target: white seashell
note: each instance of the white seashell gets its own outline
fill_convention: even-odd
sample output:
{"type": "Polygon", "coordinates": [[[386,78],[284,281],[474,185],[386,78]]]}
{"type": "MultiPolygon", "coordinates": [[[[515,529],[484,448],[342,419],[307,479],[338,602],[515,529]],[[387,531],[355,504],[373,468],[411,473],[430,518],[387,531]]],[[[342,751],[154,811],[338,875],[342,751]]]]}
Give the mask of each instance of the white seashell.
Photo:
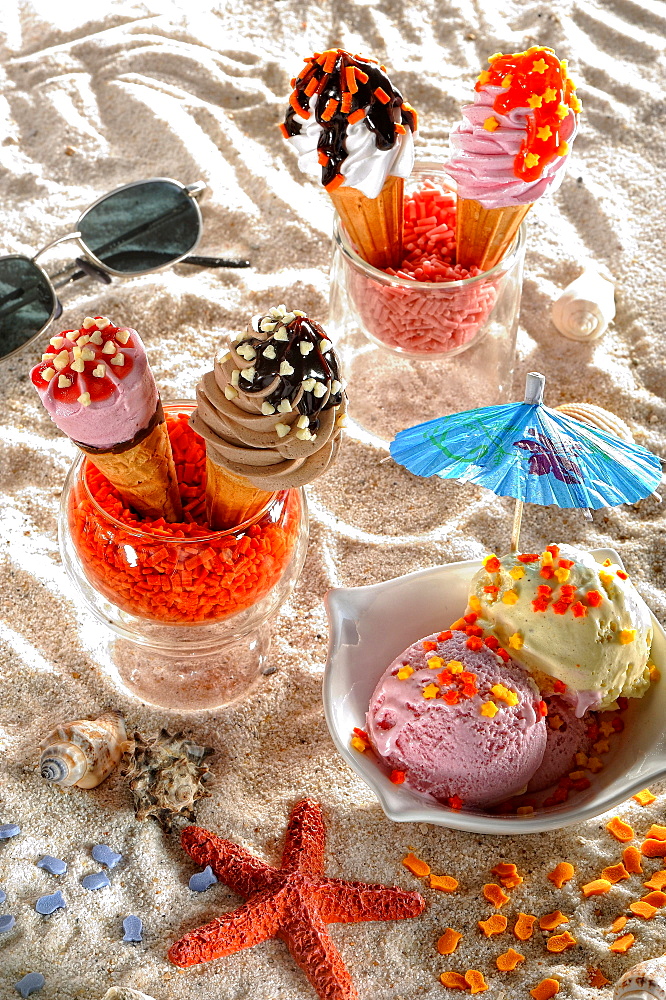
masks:
{"type": "Polygon", "coordinates": [[[124,721],[119,712],[111,711],[94,720],[78,720],[61,724],[39,744],[42,751],[40,762],[40,774],[47,780],[63,786],[77,785],[83,788],[93,788],[100,784],[119,762],[125,747],[126,733],[124,721]]]}
{"type": "Polygon", "coordinates": [[[581,275],[567,286],[552,306],[551,317],[554,324],[561,334],[570,339],[578,341],[593,341],[602,336],[615,315],[614,285],[612,280],[595,268],[587,267],[581,275]]]}
{"type": "Polygon", "coordinates": [[[128,987],[112,987],[104,996],[101,1000],[153,1000],[153,998],[141,992],[128,987]]]}
{"type": "Polygon", "coordinates": [[[595,404],[583,403],[565,403],[555,409],[568,416],[593,426],[605,432],[613,434],[630,443],[635,443],[634,437],[629,427],[623,420],[613,413],[595,404]]]}
{"type": "Polygon", "coordinates": [[[638,964],[623,975],[614,987],[613,1000],[666,1000],[666,958],[659,958],[638,964]]]}

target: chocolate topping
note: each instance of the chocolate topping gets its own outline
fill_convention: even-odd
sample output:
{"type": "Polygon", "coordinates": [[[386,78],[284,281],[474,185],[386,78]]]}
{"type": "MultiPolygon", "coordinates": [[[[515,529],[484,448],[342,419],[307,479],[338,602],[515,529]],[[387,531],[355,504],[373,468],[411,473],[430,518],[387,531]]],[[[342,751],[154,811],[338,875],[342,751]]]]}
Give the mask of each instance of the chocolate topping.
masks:
{"type": "Polygon", "coordinates": [[[316,93],[315,117],[322,130],[318,143],[322,168],[322,185],[327,186],[340,174],[341,166],[348,155],[345,143],[348,123],[363,120],[370,131],[374,133],[378,150],[388,150],[394,146],[397,135],[408,127],[412,132],[416,130],[416,114],[409,104],[405,103],[400,92],[391,84],[384,67],[371,60],[340,49],[334,49],[305,59],[306,67],[293,82],[294,86],[284,124],[284,132],[288,137],[301,133],[301,124],[295,120],[295,116],[308,119],[311,113],[309,107],[311,96],[316,93]]]}

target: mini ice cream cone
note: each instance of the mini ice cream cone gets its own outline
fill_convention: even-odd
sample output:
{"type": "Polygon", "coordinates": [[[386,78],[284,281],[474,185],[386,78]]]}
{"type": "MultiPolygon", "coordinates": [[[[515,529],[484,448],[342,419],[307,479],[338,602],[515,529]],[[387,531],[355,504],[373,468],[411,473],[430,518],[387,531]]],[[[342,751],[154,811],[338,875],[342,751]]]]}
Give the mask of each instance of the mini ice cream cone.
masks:
{"type": "Polygon", "coordinates": [[[329,195],[349,237],[361,257],[376,268],[399,267],[403,256],[403,218],[404,178],[389,175],[380,194],[375,198],[368,198],[358,189],[343,185],[330,192],[329,195]]]}
{"type": "Polygon", "coordinates": [[[182,521],[183,515],[176,473],[166,421],[162,418],[144,438],[124,450],[103,452],[90,450],[79,445],[92,463],[101,471],[120,494],[124,501],[138,513],[152,517],[162,517],[169,522],[182,521]]]}
{"type": "Polygon", "coordinates": [[[458,198],[456,223],[457,263],[468,269],[474,265],[485,271],[495,266],[505,255],[512,245],[521,224],[532,204],[486,209],[479,201],[458,198]]]}
{"type": "Polygon", "coordinates": [[[273,494],[255,487],[244,477],[234,473],[217,464],[207,454],[206,471],[206,507],[209,526],[214,529],[220,530],[240,524],[256,515],[268,502],[273,494]]]}

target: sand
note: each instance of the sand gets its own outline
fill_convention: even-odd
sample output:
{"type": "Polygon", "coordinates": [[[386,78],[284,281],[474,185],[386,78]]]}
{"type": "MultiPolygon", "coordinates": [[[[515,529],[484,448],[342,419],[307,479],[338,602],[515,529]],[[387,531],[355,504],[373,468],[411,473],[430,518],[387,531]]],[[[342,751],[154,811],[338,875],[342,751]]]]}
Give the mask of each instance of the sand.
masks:
{"type": "MultiPolygon", "coordinates": [[[[136,823],[127,792],[116,773],[96,790],[59,792],[36,775],[37,743],[57,722],[117,707],[145,734],[169,724],[216,748],[217,787],[199,810],[199,821],[271,861],[277,860],[289,808],[306,794],[322,801],[328,821],[328,871],[336,876],[417,887],[400,862],[409,847],[462,885],[455,897],[424,890],[430,907],[419,920],[332,928],[364,1000],[452,997],[436,980],[442,970],[475,967],[486,973],[494,1000],[522,997],[548,972],[559,978],[563,997],[610,997],[587,986],[586,965],[600,965],[611,981],[633,963],[664,951],[664,917],[630,923],[637,942],[626,956],[611,956],[605,931],[641,883],[583,903],[578,887],[620,854],[601,818],[554,834],[513,839],[474,836],[421,825],[394,825],[336,752],[324,724],[320,695],[328,632],[321,597],[331,584],[369,584],[421,567],[502,550],[509,538],[510,507],[475,487],[416,479],[384,459],[381,439],[352,428],[336,468],[311,487],[311,542],[303,577],[275,625],[270,673],[244,701],[214,713],[170,713],[140,704],[107,670],[102,632],[69,583],[57,552],[56,521],[62,484],[75,452],[43,412],[26,374],[39,352],[33,349],[2,367],[0,629],[3,680],[0,716],[0,822],[20,822],[23,835],[0,845],[0,885],[8,894],[0,911],[16,915],[16,928],[0,938],[0,997],[14,997],[13,984],[30,970],[45,974],[44,1000],[97,1000],[112,985],[133,986],[161,1000],[307,999],[315,996],[279,941],[180,974],[164,957],[178,935],[239,902],[221,885],[199,897],[186,887],[195,865],[153,822],[136,823]],[[493,958],[516,941],[510,934],[487,941],[476,932],[476,920],[488,914],[480,888],[499,859],[514,861],[526,878],[504,911],[541,914],[558,907],[567,913],[579,947],[558,957],[546,951],[539,933],[519,949],[528,960],[513,973],[497,973],[493,958]],[[125,855],[108,889],[87,893],[80,877],[97,869],[89,851],[102,841],[125,855]],[[46,919],[33,912],[34,899],[60,887],[69,907],[46,919]],[[576,864],[577,880],[558,893],[544,877],[563,858],[576,864]],[[465,932],[456,956],[441,958],[434,944],[447,925],[465,932]],[[122,918],[139,914],[146,928],[142,945],[122,944],[122,918]],[[34,867],[43,853],[68,860],[69,874],[56,878],[34,867]]],[[[562,190],[531,213],[515,387],[534,367],[547,375],[550,404],[584,399],[609,407],[626,419],[641,442],[666,455],[663,315],[666,309],[663,197],[666,12],[656,0],[541,3],[363,0],[306,6],[295,1],[239,0],[204,12],[205,4],[125,1],[56,5],[30,0],[2,8],[0,190],[5,252],[32,251],[73,229],[79,211],[104,192],[130,180],[163,175],[208,183],[202,251],[248,255],[251,271],[174,270],[104,286],[88,281],[63,290],[63,327],[100,312],[140,330],[165,399],[189,398],[222,339],[242,328],[251,314],[284,301],[326,321],[331,210],[324,194],[301,175],[277,128],[301,56],[334,42],[377,55],[421,114],[420,148],[439,156],[482,62],[491,52],[550,42],[569,61],[585,106],[584,122],[562,190]],[[603,339],[585,347],[560,338],[547,317],[552,298],[592,260],[607,266],[617,280],[617,318],[603,339]]],[[[531,509],[522,530],[526,548],[564,539],[591,547],[613,544],[656,615],[666,623],[665,509],[649,499],[640,506],[597,513],[590,523],[575,514],[531,509]]],[[[646,810],[630,800],[619,812],[641,832],[663,815],[664,796],[646,810]]],[[[406,393],[394,398],[391,419],[406,426],[431,402],[406,393]]],[[[71,253],[64,248],[43,260],[52,273],[71,253]]],[[[432,395],[439,381],[426,368],[414,370],[432,395]]]]}

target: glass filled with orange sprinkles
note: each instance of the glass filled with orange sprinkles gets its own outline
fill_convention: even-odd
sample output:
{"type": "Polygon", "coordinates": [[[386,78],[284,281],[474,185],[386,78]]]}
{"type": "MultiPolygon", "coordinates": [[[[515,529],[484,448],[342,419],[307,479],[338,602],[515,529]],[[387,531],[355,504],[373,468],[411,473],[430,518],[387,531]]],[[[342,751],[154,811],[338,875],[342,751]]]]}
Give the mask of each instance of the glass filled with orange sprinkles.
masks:
{"type": "Polygon", "coordinates": [[[187,424],[195,403],[164,406],[180,489],[184,519],[176,523],[136,516],[102,474],[81,454],[73,464],[63,490],[59,528],[62,559],[88,609],[120,638],[121,663],[114,657],[122,679],[140,696],[169,707],[205,707],[231,700],[265,665],[269,638],[261,631],[293,589],[303,564],[307,542],[307,515],[303,490],[293,489],[273,493],[258,514],[234,528],[213,532],[206,522],[206,444],[187,424]],[[170,663],[180,680],[173,686],[166,681],[170,663]],[[135,651],[143,649],[143,660],[135,651]],[[240,654],[242,670],[236,662],[240,654]]]}

